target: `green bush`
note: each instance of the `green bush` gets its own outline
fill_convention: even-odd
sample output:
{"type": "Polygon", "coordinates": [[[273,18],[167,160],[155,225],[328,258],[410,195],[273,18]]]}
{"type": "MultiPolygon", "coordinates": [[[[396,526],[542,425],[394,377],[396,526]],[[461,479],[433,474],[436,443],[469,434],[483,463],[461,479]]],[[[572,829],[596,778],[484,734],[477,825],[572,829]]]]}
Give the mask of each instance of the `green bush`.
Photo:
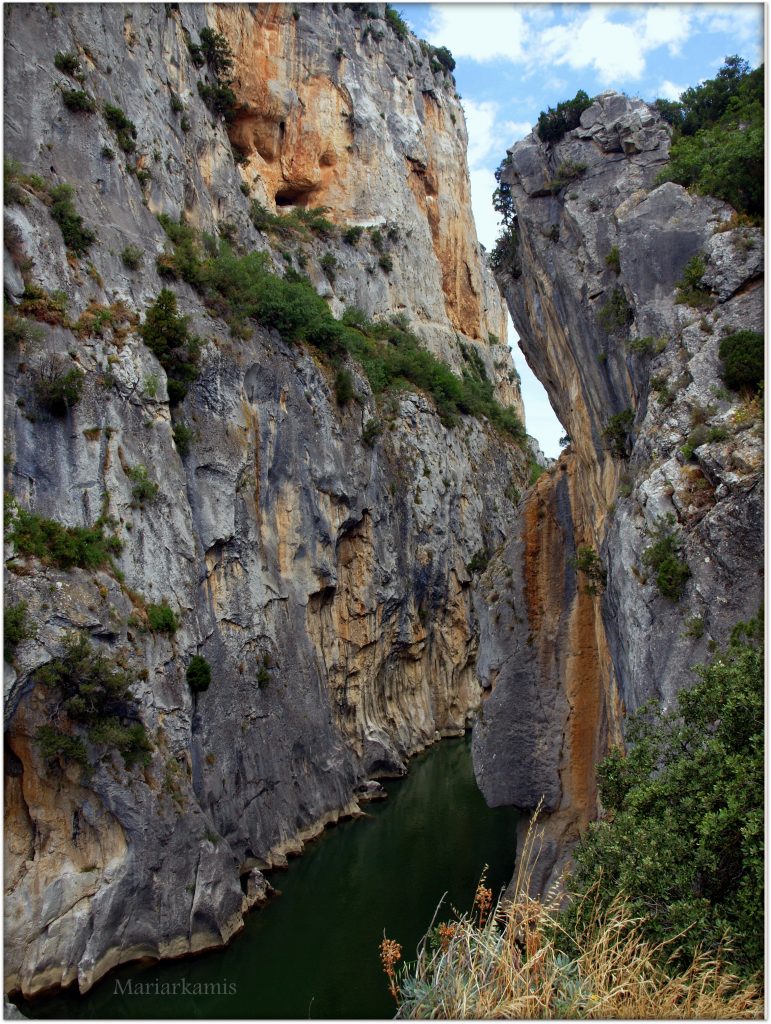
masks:
{"type": "Polygon", "coordinates": [[[553,194],[556,194],[583,174],[587,167],[586,163],[567,160],[560,163],[555,176],[547,185],[553,194]]]}
{"type": "Polygon", "coordinates": [[[608,443],[608,447],[614,456],[621,458],[626,458],[630,455],[629,448],[630,435],[634,422],[634,412],[630,408],[610,417],[603,431],[603,437],[608,443]]]}
{"type": "Polygon", "coordinates": [[[486,569],[489,563],[491,557],[489,552],[484,546],[476,551],[469,562],[466,567],[468,573],[471,575],[478,573],[483,573],[486,569]]]}
{"type": "Polygon", "coordinates": [[[593,101],[583,90],[579,90],[573,99],[558,103],[556,108],[549,107],[546,112],[540,112],[536,127],[537,133],[542,142],[555,143],[561,140],[567,132],[579,126],[581,113],[590,106],[593,101]]]}
{"type": "Polygon", "coordinates": [[[391,272],[393,268],[393,259],[389,253],[382,253],[378,259],[378,266],[387,273],[391,272]]]}
{"type": "Polygon", "coordinates": [[[63,102],[70,111],[77,113],[93,113],[96,109],[96,105],[92,97],[84,91],[79,89],[64,89],[62,93],[63,102]]]}
{"type": "Polygon", "coordinates": [[[702,256],[697,254],[689,260],[678,283],[675,298],[675,303],[686,304],[698,308],[713,308],[715,301],[708,289],[703,286],[702,281],[703,276],[706,272],[706,265],[702,256]]]}
{"type": "Polygon", "coordinates": [[[758,332],[747,330],[742,330],[723,338],[719,347],[719,355],[722,362],[721,376],[727,386],[734,390],[746,389],[758,392],[764,379],[764,336],[758,332]]]}
{"type": "Polygon", "coordinates": [[[353,246],[357,245],[363,232],[363,227],[355,225],[353,225],[343,231],[342,238],[345,243],[353,246]]]}
{"type": "Polygon", "coordinates": [[[142,249],[134,245],[129,245],[122,250],[121,257],[123,263],[129,270],[137,270],[142,265],[143,259],[143,253],[142,249]]]}
{"type": "Polygon", "coordinates": [[[409,34],[409,29],[406,23],[401,16],[398,11],[389,4],[386,4],[385,13],[385,20],[395,33],[400,40],[404,40],[408,38],[409,34]]]}
{"type": "Polygon", "coordinates": [[[183,420],[174,425],[173,430],[173,438],[179,455],[183,457],[188,454],[192,442],[195,437],[195,431],[187,425],[183,420]]]}
{"type": "Polygon", "coordinates": [[[46,725],[40,727],[35,734],[35,741],[43,757],[49,760],[62,758],[67,762],[79,764],[86,774],[90,775],[93,771],[84,742],[78,737],[74,737],[52,726],[46,725]]]}
{"type": "MultiPolygon", "coordinates": [[[[84,634],[76,633],[67,637],[63,655],[50,661],[37,670],[33,677],[35,683],[57,693],[55,716],[84,727],[91,742],[120,752],[126,766],[149,763],[151,747],[143,725],[136,721],[126,726],[122,719],[135,714],[130,688],[134,681],[133,676],[113,660],[95,649],[84,634]]],[[[60,756],[78,763],[89,772],[91,768],[83,741],[65,733],[58,727],[46,726],[37,732],[36,738],[43,755],[50,758],[60,756]]]]}
{"type": "Polygon", "coordinates": [[[632,915],[640,920],[641,936],[652,945],[666,942],[660,953],[668,970],[687,964],[698,949],[727,962],[744,977],[763,971],[764,949],[764,677],[762,620],[738,626],[726,648],[717,652],[710,663],[696,668],[697,684],[679,693],[675,707],[667,711],[646,706],[627,725],[627,754],[615,749],[598,767],[598,780],[606,817],[590,827],[574,852],[576,869],[569,885],[575,895],[566,913],[566,932],[588,913],[602,912],[621,891],[629,902],[632,915]],[[592,890],[591,900],[580,898],[592,890]]]}
{"type": "Polygon", "coordinates": [[[149,479],[147,468],[141,464],[131,467],[128,471],[129,479],[133,482],[132,491],[132,504],[137,507],[144,508],[145,504],[151,502],[156,499],[160,489],[158,483],[149,479]]]}
{"type": "Polygon", "coordinates": [[[191,691],[195,694],[206,691],[211,683],[211,667],[207,660],[202,656],[198,655],[193,655],[186,671],[186,679],[191,691]]]}
{"type": "Polygon", "coordinates": [[[8,351],[21,346],[33,348],[44,339],[44,331],[39,325],[12,313],[5,313],[4,318],[4,330],[3,335],[6,347],[8,351]]]}
{"type": "Polygon", "coordinates": [[[67,527],[54,520],[50,520],[19,507],[11,498],[7,503],[6,514],[6,536],[14,545],[19,554],[37,557],[45,564],[52,565],[62,569],[77,567],[95,569],[112,566],[112,555],[120,553],[123,546],[117,537],[104,535],[105,522],[99,519],[94,527],[67,527]]]}
{"type": "Polygon", "coordinates": [[[228,123],[234,119],[237,106],[237,98],[231,87],[233,80],[233,55],[226,38],[208,27],[204,27],[200,33],[200,41],[199,45],[189,44],[197,67],[207,63],[215,79],[213,84],[197,82],[198,93],[212,113],[223,118],[228,123]]]}
{"type": "Polygon", "coordinates": [[[590,546],[580,546],[575,557],[570,559],[570,563],[574,569],[580,572],[587,578],[586,593],[595,595],[605,588],[607,580],[607,572],[597,552],[590,546]]]}
{"type": "Polygon", "coordinates": [[[216,83],[210,84],[205,84],[199,81],[197,85],[198,92],[205,104],[214,115],[221,117],[227,122],[234,121],[237,104],[236,95],[229,85],[216,83]]]}
{"type": "Polygon", "coordinates": [[[708,442],[710,433],[708,429],[704,424],[700,424],[692,431],[688,435],[685,445],[680,449],[686,461],[691,461],[694,457],[695,449],[708,442]]]}
{"type": "Polygon", "coordinates": [[[81,399],[85,376],[78,368],[68,368],[69,364],[62,358],[50,356],[34,371],[34,393],[39,406],[55,417],[64,417],[81,399]]]}
{"type": "Polygon", "coordinates": [[[675,517],[670,513],[659,519],[651,532],[654,542],[643,551],[642,558],[643,565],[652,569],[656,574],[656,583],[661,594],[676,603],[681,598],[687,581],[691,575],[688,565],[682,556],[682,544],[679,532],[674,529],[675,517]]]}
{"type": "Polygon", "coordinates": [[[623,290],[618,287],[614,287],[611,293],[600,308],[598,315],[598,325],[609,335],[615,336],[627,333],[630,325],[634,318],[634,313],[623,290]]]}
{"type": "Polygon", "coordinates": [[[169,401],[173,406],[183,400],[191,384],[197,379],[199,372],[197,365],[200,351],[200,340],[189,333],[187,317],[178,313],[176,296],[169,289],[162,289],[153,305],[147,311],[144,323],[138,329],[144,342],[156,356],[167,374],[169,401]]]}
{"type": "Polygon", "coordinates": [[[337,373],[335,378],[334,387],[337,404],[341,406],[345,406],[349,402],[356,397],[352,375],[347,369],[341,368],[337,373]]]}
{"type": "Polygon", "coordinates": [[[135,140],[137,136],[136,126],[126,115],[120,107],[106,102],[103,107],[103,111],[106,123],[115,133],[120,148],[127,153],[132,153],[136,148],[135,140]]]}
{"type": "Polygon", "coordinates": [[[80,70],[80,61],[75,53],[57,51],[54,58],[54,64],[56,68],[64,73],[75,76],[80,70]]]}
{"type": "Polygon", "coordinates": [[[328,252],[323,254],[320,260],[320,267],[331,282],[334,282],[336,269],[338,265],[337,260],[333,253],[328,252]]]}
{"type": "Polygon", "coordinates": [[[146,609],[149,626],[152,632],[172,635],[179,629],[179,621],[174,613],[165,600],[160,604],[149,604],[146,609]]]}
{"type": "Polygon", "coordinates": [[[614,245],[606,256],[605,261],[606,266],[617,274],[621,271],[620,262],[620,256],[618,246],[614,245]]]}
{"type": "Polygon", "coordinates": [[[673,181],[707,195],[713,195],[730,203],[738,211],[762,217],[764,206],[764,70],[762,66],[750,72],[748,63],[735,56],[727,58],[716,77],[684,92],[678,104],[667,111],[675,129],[669,164],[661,173],[659,181],[673,181]]]}
{"type": "Polygon", "coordinates": [[[362,441],[366,447],[373,447],[377,438],[383,433],[383,426],[380,420],[376,418],[369,418],[364,425],[362,433],[362,441]]]}
{"type": "Polygon", "coordinates": [[[439,70],[433,67],[433,62],[436,61],[441,69],[447,72],[452,73],[455,69],[456,63],[450,50],[445,46],[436,47],[431,49],[432,66],[432,70],[439,70]]]}
{"type": "Polygon", "coordinates": [[[66,246],[78,255],[84,255],[96,239],[96,233],[84,225],[82,218],[76,211],[73,201],[74,190],[69,184],[62,184],[51,188],[49,194],[53,201],[50,210],[51,216],[59,226],[66,246]]]}
{"type": "Polygon", "coordinates": [[[664,336],[657,338],[649,336],[636,338],[629,341],[628,346],[629,351],[641,356],[654,356],[659,354],[664,351],[668,343],[669,339],[664,336]]]}
{"type": "Polygon", "coordinates": [[[3,625],[4,658],[7,663],[11,661],[19,644],[25,640],[33,638],[37,635],[37,629],[35,623],[30,620],[28,614],[28,607],[26,601],[20,601],[14,604],[6,605],[4,610],[3,625]]]}

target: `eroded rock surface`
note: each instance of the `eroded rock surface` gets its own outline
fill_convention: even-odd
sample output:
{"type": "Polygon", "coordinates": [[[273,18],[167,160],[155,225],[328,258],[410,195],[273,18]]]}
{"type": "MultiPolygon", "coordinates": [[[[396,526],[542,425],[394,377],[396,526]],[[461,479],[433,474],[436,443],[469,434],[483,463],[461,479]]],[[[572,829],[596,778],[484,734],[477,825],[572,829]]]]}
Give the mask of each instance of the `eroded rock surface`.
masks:
{"type": "Polygon", "coordinates": [[[334,396],[335,366],[254,323],[236,337],[181,280],[171,284],[192,330],[203,339],[201,374],[172,420],[165,371],[135,329],[164,284],[155,261],[169,244],[155,214],[164,213],[245,250],[265,250],[273,268],[302,267],[337,315],[353,304],[375,319],[403,313],[428,347],[461,372],[475,351],[504,403],[522,410],[499,294],[478,246],[471,217],[463,116],[451,77],[436,70],[414,38],[399,39],[382,17],[329,6],[237,5],[16,5],[5,8],[6,155],[48,185],[70,182],[77,211],[99,234],[86,259],[69,258],[42,189],[32,185],[6,211],[6,298],[17,305],[26,284],[66,295],[67,317],[46,317],[40,335],[5,349],[5,485],[21,506],[70,526],[90,525],[107,513],[123,546],[114,571],[58,570],[8,549],[7,602],[25,601],[37,635],[20,643],[6,677],[6,988],[29,995],[75,982],[85,991],[111,967],[135,958],[177,956],[224,943],[242,926],[244,912],[266,896],[261,871],[283,863],[328,823],[359,812],[358,797],[376,795],[373,777],[404,773],[407,758],[440,736],[463,731],[479,704],[477,619],[469,564],[477,552],[501,545],[514,512],[509,483],[523,487],[529,456],[483,422],[466,417],[447,429],[429,397],[405,391],[377,403],[359,367],[346,361],[358,398],[341,407],[334,396]],[[34,672],[58,655],[71,631],[84,630],[99,650],[122,659],[138,677],[131,693],[153,748],[147,767],[126,768],[119,755],[87,743],[95,772],[42,753],[35,735],[56,711],[34,672]],[[188,46],[207,24],[225,35],[234,54],[238,113],[230,130],[207,109],[197,89],[211,74],[193,63],[188,46]],[[324,206],[340,233],[286,244],[256,229],[248,214],[255,197],[269,208],[324,206]],[[54,357],[84,373],[82,399],[60,418],[38,408],[34,375],[54,357]],[[100,111],[105,101],[119,107],[136,126],[135,151],[126,154],[100,111]],[[127,317],[96,329],[71,327],[91,302],[100,308],[123,301],[127,317]],[[146,630],[141,609],[166,600],[180,621],[174,635],[146,630]],[[213,667],[210,689],[193,696],[184,673],[196,653],[213,667]],[[67,110],[61,92],[78,87],[99,103],[93,113],[67,110]],[[137,502],[131,472],[142,465],[158,493],[137,502]],[[82,81],[54,68],[56,51],[78,56],[82,81]],[[173,436],[181,418],[193,433],[187,453],[173,436]],[[352,243],[341,232],[356,225],[378,228],[352,243]],[[364,443],[363,428],[378,416],[384,433],[364,443]],[[128,245],[141,251],[134,269],[121,256],[128,245]]]}
{"type": "Polygon", "coordinates": [[[489,693],[473,738],[476,776],[489,802],[533,808],[543,796],[547,812],[546,846],[534,887],[543,890],[555,876],[578,832],[598,811],[592,763],[623,735],[624,717],[652,697],[668,706],[678,691],[696,680],[690,668],[726,639],[735,623],[757,613],[763,589],[763,439],[760,406],[723,387],[718,348],[722,337],[742,329],[763,331],[763,240],[759,229],[738,225],[728,205],[655,180],[668,159],[669,129],[652,108],[617,94],[604,93],[581,116],[581,126],[550,146],[533,134],[512,148],[503,180],[511,185],[519,241],[516,261],[499,275],[527,360],[544,385],[572,443],[523,502],[502,556],[492,562],[482,582],[501,596],[478,601],[482,628],[480,669],[489,693]],[[690,574],[679,601],[663,596],[642,556],[666,519],[666,531],[678,531],[690,574]],[[700,308],[680,299],[678,287],[687,264],[698,255],[704,260],[700,308]],[[606,585],[574,566],[581,547],[592,549],[607,577],[606,585]],[[614,418],[628,410],[629,426],[608,436],[614,418]]]}

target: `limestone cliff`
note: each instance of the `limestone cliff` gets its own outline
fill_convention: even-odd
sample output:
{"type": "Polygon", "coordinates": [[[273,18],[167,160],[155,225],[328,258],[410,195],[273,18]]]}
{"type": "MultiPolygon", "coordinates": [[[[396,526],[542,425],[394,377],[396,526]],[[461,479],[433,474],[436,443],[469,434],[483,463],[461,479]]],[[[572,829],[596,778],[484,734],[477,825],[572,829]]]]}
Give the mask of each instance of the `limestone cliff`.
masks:
{"type": "Polygon", "coordinates": [[[467,726],[480,701],[472,556],[502,544],[514,513],[512,483],[522,489],[528,457],[483,420],[464,417],[453,427],[443,425],[430,397],[405,390],[377,400],[359,366],[346,360],[358,400],[337,403],[334,367],[309,345],[294,345],[255,321],[234,334],[188,282],[171,282],[180,310],[202,342],[199,376],[172,416],[167,375],[136,329],[162,288],[167,239],[156,215],[163,213],[243,252],[263,250],[275,271],[303,270],[337,315],[353,304],[378,321],[402,313],[427,346],[458,371],[481,364],[502,401],[521,409],[498,290],[480,254],[470,213],[464,120],[451,76],[432,66],[431,50],[393,30],[379,6],[29,5],[5,6],[6,157],[16,162],[5,208],[5,295],[24,317],[5,353],[5,485],[20,507],[73,528],[102,524],[121,543],[112,568],[58,568],[7,545],[7,605],[24,603],[35,633],[21,640],[6,671],[6,988],[29,995],[75,983],[84,991],[111,967],[134,958],[183,955],[228,941],[262,891],[259,870],[282,863],[328,822],[359,812],[357,799],[372,776],[403,772],[410,753],[467,726]],[[36,671],[58,657],[74,629],[134,675],[123,723],[142,724],[151,745],[144,764],[127,767],[119,754],[69,723],[94,768],[41,747],[40,727],[63,720],[61,708],[36,671]],[[224,35],[234,56],[235,118],[228,126],[204,102],[212,76],[195,51],[207,26],[224,35]],[[336,230],[287,240],[255,227],[254,199],[270,213],[324,206],[336,230]],[[52,187],[74,185],[74,207],[96,236],[86,256],[67,250],[52,211],[52,187]],[[40,385],[51,370],[73,372],[83,393],[54,412],[42,402],[40,385]],[[185,675],[194,654],[207,658],[213,673],[208,690],[192,694],[185,675]],[[148,628],[151,605],[171,610],[178,627],[148,628]],[[363,439],[366,423],[378,418],[386,429],[363,439]]]}
{"type": "Polygon", "coordinates": [[[608,92],[598,97],[562,141],[548,146],[534,133],[511,149],[503,181],[511,185],[517,242],[499,277],[527,358],[571,438],[571,445],[523,503],[506,549],[482,577],[489,599],[479,601],[482,629],[480,671],[490,693],[474,735],[477,778],[490,803],[534,807],[542,796],[550,813],[538,887],[543,887],[581,827],[598,812],[592,765],[623,734],[624,716],[652,697],[668,705],[677,691],[696,680],[689,667],[704,660],[737,622],[756,613],[763,588],[763,427],[760,407],[723,387],[718,350],[721,338],[742,329],[763,331],[763,238],[757,229],[737,223],[730,206],[654,180],[668,159],[669,128],[647,104],[608,92]],[[680,597],[662,595],[643,553],[663,534],[678,537],[689,574],[680,597]],[[700,255],[704,270],[694,296],[679,289],[687,264],[700,255]]]}

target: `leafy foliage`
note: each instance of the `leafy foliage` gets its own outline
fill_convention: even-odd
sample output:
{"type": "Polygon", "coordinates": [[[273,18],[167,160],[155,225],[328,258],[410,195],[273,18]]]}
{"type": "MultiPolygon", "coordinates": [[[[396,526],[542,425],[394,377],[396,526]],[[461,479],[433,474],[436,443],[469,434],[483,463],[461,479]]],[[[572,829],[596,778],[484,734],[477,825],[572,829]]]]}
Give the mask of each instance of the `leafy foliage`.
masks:
{"type": "Polygon", "coordinates": [[[103,110],[106,123],[115,133],[120,148],[127,153],[133,152],[136,148],[135,140],[137,135],[136,125],[131,121],[120,107],[105,102],[103,110]]]}
{"type": "Polygon", "coordinates": [[[660,180],[670,180],[727,201],[738,211],[762,217],[764,204],[764,71],[762,66],[751,71],[747,62],[737,56],[727,57],[716,77],[686,91],[680,96],[680,104],[668,106],[664,115],[675,126],[669,164],[662,172],[660,180]]]}
{"type": "Polygon", "coordinates": [[[28,607],[26,601],[20,601],[14,604],[7,605],[4,610],[3,627],[4,658],[7,663],[11,661],[19,644],[25,640],[33,638],[37,633],[36,625],[28,618],[28,607]]]}
{"type": "MultiPolygon", "coordinates": [[[[56,714],[85,727],[87,736],[93,743],[118,750],[127,766],[149,763],[151,747],[142,723],[137,721],[125,725],[123,720],[137,717],[130,691],[134,678],[113,660],[94,649],[85,634],[75,632],[66,639],[63,655],[46,663],[34,674],[34,681],[58,693],[59,700],[56,714]]],[[[38,731],[36,739],[44,756],[51,758],[58,756],[77,762],[88,771],[90,766],[83,741],[53,726],[45,726],[38,731]]]]}
{"type": "Polygon", "coordinates": [[[143,252],[141,248],[132,244],[125,247],[121,253],[121,258],[124,265],[131,270],[137,270],[141,266],[143,259],[143,252]]]}
{"type": "Polygon", "coordinates": [[[762,334],[748,330],[742,330],[729,335],[721,340],[719,348],[719,355],[723,363],[721,375],[727,386],[735,390],[749,389],[755,391],[759,390],[764,377],[764,339],[762,334]]]}
{"type": "Polygon", "coordinates": [[[63,102],[70,111],[77,113],[93,113],[96,109],[96,105],[92,97],[84,91],[79,89],[64,89],[62,93],[63,102]]]}
{"type": "Polygon", "coordinates": [[[656,583],[661,594],[673,601],[678,601],[681,597],[691,573],[687,563],[682,556],[682,544],[679,532],[674,529],[675,518],[670,513],[658,520],[652,533],[654,542],[643,551],[642,563],[656,572],[656,583]]]}
{"type": "Polygon", "coordinates": [[[199,66],[194,54],[201,56],[201,64],[205,62],[211,71],[215,82],[205,84],[199,81],[197,87],[199,94],[211,112],[229,122],[234,119],[237,106],[237,98],[231,87],[233,80],[233,55],[226,38],[208,27],[204,27],[200,33],[200,42],[196,48],[194,43],[190,50],[194,55],[194,61],[199,66]]]}
{"type": "Polygon", "coordinates": [[[75,76],[80,70],[80,63],[79,59],[75,53],[57,51],[54,58],[54,66],[59,70],[66,74],[75,76]]]}
{"type": "Polygon", "coordinates": [[[168,289],[162,289],[153,305],[147,311],[144,323],[138,329],[144,342],[156,356],[167,373],[170,404],[176,404],[184,399],[191,383],[197,379],[199,371],[197,366],[200,349],[200,340],[189,333],[187,317],[178,313],[176,296],[168,289]]]}
{"type": "Polygon", "coordinates": [[[49,356],[36,368],[34,375],[34,389],[36,398],[40,406],[55,417],[64,417],[70,409],[80,401],[85,376],[78,368],[69,368],[64,359],[54,356],[49,356]]]}
{"type": "Polygon", "coordinates": [[[546,112],[540,112],[536,127],[537,133],[542,142],[556,143],[561,140],[567,132],[579,126],[581,113],[591,105],[593,101],[584,90],[579,90],[573,99],[558,103],[556,108],[549,107],[546,112]]]}
{"type": "Polygon", "coordinates": [[[69,184],[61,184],[51,188],[49,192],[50,196],[53,201],[50,210],[51,215],[60,228],[66,246],[78,255],[84,255],[96,239],[96,233],[84,225],[82,218],[76,211],[73,201],[74,190],[69,184]]]}
{"type": "Polygon", "coordinates": [[[193,655],[186,671],[186,679],[190,688],[193,693],[198,693],[203,692],[208,689],[211,681],[211,667],[207,660],[201,655],[193,655]]]}
{"type": "Polygon", "coordinates": [[[634,318],[634,313],[623,290],[615,286],[612,291],[601,307],[598,314],[598,324],[609,335],[617,335],[626,333],[634,318]]]}
{"type": "Polygon", "coordinates": [[[608,446],[613,455],[619,458],[627,458],[629,454],[629,440],[634,421],[634,412],[630,408],[610,417],[603,431],[603,437],[608,442],[608,446]]]}
{"type": "Polygon", "coordinates": [[[39,558],[43,563],[65,569],[76,567],[96,569],[112,565],[111,555],[120,553],[122,545],[118,537],[104,535],[105,520],[101,519],[92,527],[68,527],[19,507],[12,498],[6,504],[6,538],[13,543],[18,553],[39,558]]]}
{"type": "Polygon", "coordinates": [[[675,298],[675,302],[689,305],[698,308],[710,308],[714,305],[715,301],[709,291],[702,283],[702,279],[706,271],[706,264],[702,255],[696,254],[689,260],[684,269],[681,278],[678,282],[675,298]]]}
{"type": "Polygon", "coordinates": [[[153,632],[173,635],[179,627],[179,621],[174,613],[165,600],[159,604],[149,604],[146,609],[148,622],[150,628],[153,632]]]}
{"type": "MultiPolygon", "coordinates": [[[[191,229],[171,223],[166,229],[175,244],[172,265],[201,292],[208,307],[226,320],[235,331],[242,330],[249,318],[278,331],[287,343],[308,342],[336,361],[347,350],[361,365],[375,394],[413,385],[431,394],[444,425],[453,427],[459,414],[487,417],[499,429],[524,446],[527,437],[521,421],[511,409],[502,407],[493,397],[492,386],[468,373],[461,377],[421,346],[418,337],[402,324],[385,322],[371,323],[358,311],[348,312],[339,322],[308,280],[291,270],[282,278],[268,271],[266,254],[254,252],[236,257],[226,242],[220,242],[215,255],[205,255],[191,229]]],[[[174,295],[165,289],[159,297],[166,295],[160,316],[152,318],[150,338],[158,333],[156,320],[169,324],[173,338],[165,344],[168,348],[181,331],[174,295]]],[[[146,323],[151,323],[149,310],[146,323]]]]}
{"type": "Polygon", "coordinates": [[[578,548],[576,556],[570,560],[570,564],[578,571],[582,573],[587,579],[586,594],[595,595],[605,587],[607,580],[607,572],[597,552],[590,546],[582,546],[578,548]]]}
{"type": "Polygon", "coordinates": [[[398,11],[389,4],[386,4],[385,13],[385,20],[393,30],[400,40],[405,40],[409,35],[409,29],[406,23],[401,16],[398,11]]]}
{"type": "Polygon", "coordinates": [[[133,484],[132,489],[133,505],[143,508],[145,504],[154,501],[159,492],[159,484],[149,478],[147,467],[141,464],[129,468],[128,475],[133,484]]]}
{"type": "Polygon", "coordinates": [[[598,782],[607,817],[591,827],[574,854],[577,867],[571,886],[579,898],[573,900],[565,916],[567,932],[585,922],[584,915],[597,909],[579,897],[593,890],[601,906],[607,907],[620,890],[631,901],[630,910],[642,919],[643,937],[654,943],[677,937],[675,959],[666,969],[688,961],[699,946],[716,955],[726,934],[729,942],[728,959],[745,976],[763,968],[763,723],[763,658],[761,618],[737,627],[729,644],[706,665],[695,668],[700,681],[678,695],[676,707],[669,711],[643,709],[628,725],[629,753],[614,750],[598,767],[598,782]]]}

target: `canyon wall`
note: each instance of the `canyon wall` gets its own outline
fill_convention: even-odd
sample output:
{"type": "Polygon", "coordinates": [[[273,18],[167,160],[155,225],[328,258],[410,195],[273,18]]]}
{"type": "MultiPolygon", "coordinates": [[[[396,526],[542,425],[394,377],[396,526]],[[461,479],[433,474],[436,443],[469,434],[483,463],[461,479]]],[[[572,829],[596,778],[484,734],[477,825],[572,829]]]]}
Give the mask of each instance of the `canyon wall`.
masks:
{"type": "Polygon", "coordinates": [[[464,118],[452,80],[426,46],[387,23],[382,5],[28,5],[5,6],[5,154],[15,165],[5,208],[5,297],[23,318],[5,352],[5,486],[18,508],[64,525],[110,530],[114,559],[98,568],[64,568],[6,542],[6,605],[25,606],[31,627],[6,666],[6,990],[31,995],[74,983],[85,991],[110,968],[133,959],[178,956],[227,942],[264,889],[259,870],[281,865],[329,822],[357,813],[374,777],[404,773],[407,757],[439,737],[464,731],[479,706],[479,611],[472,600],[474,555],[504,543],[531,457],[481,418],[444,425],[430,397],[408,389],[376,398],[360,366],[345,356],[356,397],[341,406],[334,393],[337,367],[309,344],[291,344],[254,320],[234,334],[190,284],[161,275],[169,245],[159,213],[245,252],[262,251],[275,273],[303,271],[337,316],[353,305],[380,323],[399,313],[428,348],[458,372],[481,364],[501,403],[521,412],[518,382],[505,341],[503,303],[478,246],[470,210],[464,118]],[[150,742],[145,762],[131,766],[66,715],[40,670],[62,656],[74,631],[134,678],[122,725],[141,724],[150,742]],[[164,285],[202,342],[199,377],[173,412],[166,373],[137,330],[164,285]],[[235,117],[227,124],[208,109],[198,87],[215,84],[194,50],[207,26],[224,35],[233,54],[235,117]],[[67,251],[51,212],[51,188],[70,183],[77,212],[97,235],[86,256],[67,251]],[[254,200],[272,214],[325,206],[333,230],[279,235],[255,228],[254,200]],[[51,368],[80,374],[82,395],[55,413],[41,406],[39,383],[51,368]],[[53,722],[86,751],[90,765],[43,747],[40,730],[53,722]],[[196,654],[211,664],[210,688],[192,694],[185,672],[196,654]],[[149,606],[169,607],[179,628],[149,628],[149,606]],[[94,105],[72,109],[63,98],[82,89],[94,105]],[[55,67],[56,53],[77,57],[78,74],[55,67]],[[383,433],[363,436],[375,418],[383,433]]]}
{"type": "Polygon", "coordinates": [[[533,808],[544,798],[545,848],[533,885],[542,891],[557,876],[579,831],[598,812],[593,766],[611,744],[622,741],[625,717],[651,698],[667,708],[678,691],[696,681],[690,666],[705,661],[736,623],[756,614],[763,594],[763,415],[759,404],[724,387],[718,350],[722,338],[742,329],[763,331],[763,239],[760,230],[740,221],[726,204],[655,179],[668,160],[670,129],[653,108],[617,93],[604,93],[582,114],[580,125],[555,144],[542,143],[535,132],[510,150],[502,180],[511,187],[516,243],[498,276],[529,364],[544,386],[572,443],[523,502],[507,544],[482,577],[480,674],[488,695],[473,739],[477,779],[489,802],[533,808]],[[680,596],[662,593],[644,553],[662,536],[674,537],[689,573],[680,596]],[[702,281],[690,295],[678,287],[692,258],[703,259],[702,281]]]}

